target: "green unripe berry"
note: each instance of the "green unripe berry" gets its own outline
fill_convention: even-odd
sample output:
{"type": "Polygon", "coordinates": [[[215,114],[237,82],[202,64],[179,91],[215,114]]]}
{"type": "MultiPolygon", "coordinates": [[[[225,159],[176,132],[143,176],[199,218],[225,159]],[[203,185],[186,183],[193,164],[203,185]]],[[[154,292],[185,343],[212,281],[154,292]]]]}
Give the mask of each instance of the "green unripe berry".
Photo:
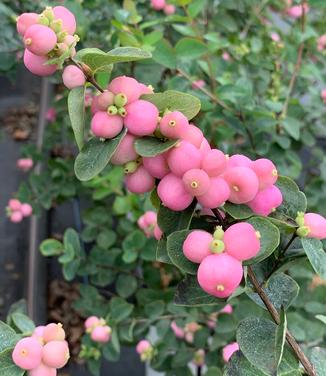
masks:
{"type": "Polygon", "coordinates": [[[114,104],[118,107],[124,107],[127,103],[127,98],[125,94],[121,93],[120,93],[116,95],[115,94],[114,100],[114,104]]]}
{"type": "Polygon", "coordinates": [[[124,170],[125,174],[130,174],[136,171],[139,165],[139,162],[135,161],[131,161],[124,165],[124,170]]]}
{"type": "Polygon", "coordinates": [[[49,26],[50,22],[48,18],[43,14],[42,13],[39,17],[39,24],[41,24],[45,26],[49,26]]]}
{"type": "Polygon", "coordinates": [[[304,225],[304,214],[303,212],[299,212],[298,211],[297,216],[295,220],[299,227],[303,227],[304,225]]]}
{"type": "Polygon", "coordinates": [[[310,230],[309,227],[305,226],[300,226],[297,230],[296,232],[299,237],[305,237],[309,234],[310,230]]]}
{"type": "Polygon", "coordinates": [[[214,238],[209,247],[211,252],[214,253],[222,253],[224,251],[225,247],[224,242],[222,240],[216,239],[214,238]]]}
{"type": "Polygon", "coordinates": [[[118,112],[118,110],[116,106],[112,105],[108,107],[107,112],[109,115],[116,115],[118,112]]]}
{"type": "Polygon", "coordinates": [[[57,34],[57,38],[59,43],[61,42],[65,42],[64,41],[68,34],[67,32],[62,31],[57,34]]]}
{"type": "Polygon", "coordinates": [[[127,112],[124,107],[120,107],[118,110],[118,114],[123,117],[125,117],[127,114],[127,112]]]}
{"type": "Polygon", "coordinates": [[[50,24],[50,28],[56,33],[58,33],[62,31],[62,25],[63,23],[61,19],[59,19],[52,21],[50,24]]]}
{"type": "Polygon", "coordinates": [[[55,17],[52,7],[46,7],[46,9],[42,12],[42,16],[43,15],[48,19],[49,23],[55,20],[55,17]]]}
{"type": "Polygon", "coordinates": [[[224,236],[224,232],[222,228],[222,226],[216,226],[216,228],[213,234],[214,239],[218,240],[222,240],[224,236]]]}

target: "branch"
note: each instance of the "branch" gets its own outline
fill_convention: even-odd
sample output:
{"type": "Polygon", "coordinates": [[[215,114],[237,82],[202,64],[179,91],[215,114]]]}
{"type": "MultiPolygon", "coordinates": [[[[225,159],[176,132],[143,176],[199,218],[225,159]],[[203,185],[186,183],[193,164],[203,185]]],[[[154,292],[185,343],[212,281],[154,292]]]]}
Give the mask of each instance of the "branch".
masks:
{"type": "Polygon", "coordinates": [[[73,64],[77,66],[84,74],[87,82],[91,83],[96,89],[102,93],[104,92],[104,91],[97,82],[94,77],[91,71],[87,65],[82,63],[78,62],[72,58],[70,58],[69,61],[73,64]]]}
{"type": "MultiPolygon", "coordinates": [[[[254,273],[251,267],[249,265],[247,269],[248,273],[248,276],[255,289],[275,322],[278,326],[280,323],[280,318],[278,313],[276,309],[261,286],[254,273]]],[[[291,333],[287,329],[286,334],[286,338],[290,346],[297,357],[303,366],[306,372],[310,376],[317,376],[313,366],[300,347],[291,333]]]]}

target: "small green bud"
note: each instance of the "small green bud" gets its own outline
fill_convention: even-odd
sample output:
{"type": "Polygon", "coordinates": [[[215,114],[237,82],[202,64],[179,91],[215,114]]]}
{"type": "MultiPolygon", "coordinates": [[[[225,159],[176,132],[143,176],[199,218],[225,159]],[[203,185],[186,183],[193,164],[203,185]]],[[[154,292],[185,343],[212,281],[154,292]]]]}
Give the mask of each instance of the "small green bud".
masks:
{"type": "Polygon", "coordinates": [[[213,235],[214,239],[218,240],[222,240],[224,236],[224,232],[222,228],[222,226],[216,226],[216,228],[213,235]]]}
{"type": "Polygon", "coordinates": [[[68,34],[67,32],[63,31],[62,31],[57,34],[57,38],[59,43],[62,42],[64,42],[65,39],[68,34]]]}
{"type": "Polygon", "coordinates": [[[42,13],[39,17],[39,24],[41,24],[45,26],[49,26],[50,22],[48,18],[43,14],[42,13]]]}
{"type": "Polygon", "coordinates": [[[296,232],[299,237],[305,237],[309,234],[310,230],[309,227],[305,226],[300,226],[297,230],[296,232]]]}
{"type": "Polygon", "coordinates": [[[43,15],[48,19],[49,23],[55,20],[55,17],[52,7],[46,7],[44,11],[42,12],[42,16],[43,15]]]}
{"type": "Polygon", "coordinates": [[[304,212],[299,212],[298,211],[297,216],[295,220],[299,227],[300,225],[300,227],[304,226],[304,212]]]}
{"type": "Polygon", "coordinates": [[[115,94],[114,100],[114,104],[118,107],[124,107],[127,103],[127,98],[125,94],[121,93],[120,93],[116,95],[115,94]]]}
{"type": "Polygon", "coordinates": [[[124,166],[124,170],[125,174],[129,174],[135,172],[137,169],[139,165],[140,164],[135,161],[133,161],[126,163],[124,166]]]}
{"type": "Polygon", "coordinates": [[[109,115],[116,115],[118,112],[118,110],[116,106],[112,105],[108,107],[107,112],[109,115]]]}
{"type": "Polygon", "coordinates": [[[127,114],[127,112],[124,107],[120,107],[118,110],[118,114],[123,117],[125,117],[127,114]]]}
{"type": "Polygon", "coordinates": [[[50,26],[51,29],[56,33],[58,33],[62,31],[62,21],[61,19],[57,19],[57,20],[52,21],[49,26],[50,26]]]}
{"type": "Polygon", "coordinates": [[[224,251],[225,247],[224,242],[222,240],[214,239],[213,240],[211,243],[209,248],[212,253],[222,253],[224,251]]]}

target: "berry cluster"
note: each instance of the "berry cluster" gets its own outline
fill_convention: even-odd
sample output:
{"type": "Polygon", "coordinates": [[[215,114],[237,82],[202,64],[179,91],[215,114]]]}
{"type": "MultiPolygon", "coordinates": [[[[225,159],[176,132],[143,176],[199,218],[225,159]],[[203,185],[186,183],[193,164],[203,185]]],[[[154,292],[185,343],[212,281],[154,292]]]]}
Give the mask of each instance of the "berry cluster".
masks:
{"type": "Polygon", "coordinates": [[[287,3],[288,7],[286,10],[287,15],[292,18],[295,19],[302,17],[304,11],[305,15],[306,14],[308,13],[310,9],[308,5],[309,4],[304,3],[301,5],[294,5],[292,4],[292,0],[287,0],[287,3]]]}
{"type": "Polygon", "coordinates": [[[164,0],[151,0],[151,6],[154,10],[158,11],[163,10],[163,12],[167,15],[173,15],[176,11],[176,9],[174,5],[173,4],[169,4],[164,0]]]}
{"type": "Polygon", "coordinates": [[[110,341],[112,329],[106,324],[106,321],[103,319],[95,316],[91,316],[86,320],[84,325],[85,325],[86,332],[90,334],[91,339],[95,342],[102,343],[106,343],[110,341]]]}
{"type": "Polygon", "coordinates": [[[65,340],[65,332],[61,324],[48,324],[50,325],[37,327],[31,337],[27,337],[20,340],[16,345],[13,351],[12,356],[13,362],[19,367],[24,370],[27,370],[29,376],[57,376],[57,369],[63,368],[67,363],[70,357],[68,344],[65,340]]]}
{"type": "Polygon", "coordinates": [[[32,159],[30,158],[21,158],[17,160],[17,165],[18,169],[19,169],[25,172],[29,171],[33,166],[34,164],[32,159]]]}
{"type": "Polygon", "coordinates": [[[250,223],[242,222],[230,226],[225,232],[218,226],[213,235],[203,230],[194,230],[188,235],[183,244],[183,252],[186,258],[195,263],[200,263],[197,274],[198,281],[203,290],[210,294],[220,298],[224,298],[230,296],[240,284],[243,275],[243,271],[241,262],[252,258],[256,256],[260,249],[260,235],[250,223]]]}
{"type": "Polygon", "coordinates": [[[160,239],[162,235],[162,232],[159,227],[157,223],[157,215],[158,214],[153,211],[147,211],[138,219],[137,223],[140,229],[142,229],[145,234],[147,238],[153,237],[157,240],[161,240],[160,239]]]}
{"type": "Polygon", "coordinates": [[[31,13],[23,13],[17,19],[17,31],[23,38],[25,47],[24,58],[24,63],[27,69],[33,73],[40,76],[47,76],[53,74],[57,69],[57,65],[53,64],[47,64],[48,61],[55,58],[63,55],[68,58],[74,56],[76,52],[75,47],[79,39],[77,35],[74,35],[76,28],[76,21],[74,15],[66,8],[62,6],[57,6],[53,8],[47,7],[41,14],[31,13]]]}
{"type": "Polygon", "coordinates": [[[24,217],[28,217],[32,215],[33,210],[31,205],[27,203],[22,203],[17,199],[10,199],[8,203],[8,205],[6,209],[7,215],[10,219],[10,221],[15,222],[13,223],[18,223],[22,221],[24,217]]]}
{"type": "Polygon", "coordinates": [[[154,349],[150,342],[147,340],[142,340],[137,344],[136,349],[137,353],[140,355],[141,361],[146,361],[151,360],[154,354],[154,349]]]}

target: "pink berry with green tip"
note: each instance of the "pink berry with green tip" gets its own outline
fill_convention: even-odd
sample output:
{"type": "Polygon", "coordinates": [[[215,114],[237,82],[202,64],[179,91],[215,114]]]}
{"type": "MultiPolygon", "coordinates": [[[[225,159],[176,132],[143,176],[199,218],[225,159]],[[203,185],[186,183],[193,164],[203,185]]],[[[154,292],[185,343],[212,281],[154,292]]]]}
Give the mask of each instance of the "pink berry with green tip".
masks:
{"type": "Polygon", "coordinates": [[[213,209],[221,206],[224,202],[228,200],[230,196],[230,190],[229,186],[223,178],[219,177],[215,177],[210,179],[210,187],[208,191],[203,195],[197,196],[197,200],[200,205],[205,208],[213,209]]]}
{"type": "Polygon", "coordinates": [[[51,368],[54,368],[59,369],[64,367],[67,363],[70,357],[68,345],[66,341],[52,341],[48,343],[43,347],[42,360],[42,362],[47,366],[51,368]]]}
{"type": "Polygon", "coordinates": [[[211,180],[205,171],[201,169],[192,169],[190,170],[189,170],[184,174],[182,178],[186,191],[194,196],[199,196],[203,195],[207,193],[211,185],[211,180]]]}
{"type": "Polygon", "coordinates": [[[212,177],[215,177],[220,175],[226,170],[228,162],[228,159],[225,154],[221,151],[217,149],[212,149],[204,155],[201,166],[203,170],[205,170],[208,175],[212,177]]]}
{"type": "Polygon", "coordinates": [[[68,65],[64,70],[62,76],[63,82],[65,86],[69,89],[71,89],[82,86],[85,84],[86,80],[84,73],[78,67],[73,65],[68,65]]]}
{"type": "Polygon", "coordinates": [[[225,362],[228,362],[229,360],[232,356],[234,352],[239,351],[239,346],[237,342],[236,342],[226,345],[223,349],[223,358],[225,362]]]}
{"type": "Polygon", "coordinates": [[[99,111],[93,117],[91,123],[91,130],[96,137],[104,138],[109,139],[113,138],[118,135],[121,131],[123,127],[123,121],[121,117],[117,115],[108,115],[107,112],[99,111]]]}
{"type": "Polygon", "coordinates": [[[13,351],[12,356],[13,362],[19,367],[25,370],[30,370],[36,368],[41,363],[42,355],[42,346],[38,340],[32,337],[28,337],[20,340],[16,345],[13,351]]]}
{"type": "Polygon", "coordinates": [[[195,169],[199,169],[201,164],[202,156],[201,152],[195,146],[190,143],[186,141],[181,141],[173,147],[167,154],[167,160],[170,170],[176,175],[182,177],[188,170],[195,169]]]}
{"type": "Polygon", "coordinates": [[[28,372],[28,376],[57,376],[57,371],[55,368],[51,368],[41,363],[40,365],[33,369],[28,372]]]}
{"type": "Polygon", "coordinates": [[[158,195],[164,205],[170,209],[176,211],[181,211],[187,208],[191,204],[193,200],[193,196],[186,191],[183,183],[182,179],[178,177],[171,173],[170,173],[162,179],[158,185],[157,190],[158,195]]]}
{"type": "Polygon", "coordinates": [[[62,30],[68,32],[68,34],[74,34],[76,30],[76,20],[74,14],[64,6],[57,6],[53,8],[53,12],[55,16],[56,19],[61,19],[62,21],[62,30]]]}
{"type": "Polygon", "coordinates": [[[123,94],[126,96],[127,104],[129,104],[139,99],[140,96],[142,92],[142,88],[138,82],[138,81],[131,77],[125,76],[120,76],[112,80],[108,87],[108,90],[112,92],[114,95],[123,94]]]}
{"type": "Polygon", "coordinates": [[[26,31],[24,35],[24,43],[26,48],[31,52],[36,55],[41,56],[47,55],[51,51],[52,51],[55,46],[57,42],[57,37],[54,31],[50,28],[46,26],[40,24],[36,24],[29,27],[26,31]]]}
{"type": "Polygon", "coordinates": [[[17,19],[16,24],[18,33],[22,36],[24,36],[25,33],[28,28],[33,25],[38,24],[39,20],[39,15],[35,13],[22,13],[17,19]]]}
{"type": "Polygon", "coordinates": [[[165,155],[161,154],[158,155],[153,157],[143,157],[143,164],[144,166],[151,175],[156,178],[161,179],[170,172],[166,159],[165,155]]]}
{"type": "Polygon", "coordinates": [[[305,214],[304,215],[304,226],[308,227],[309,232],[308,233],[307,237],[312,238],[321,239],[325,239],[326,237],[326,219],[322,216],[318,214],[314,213],[307,213],[305,214]]]}
{"type": "Polygon", "coordinates": [[[155,130],[157,126],[158,118],[159,114],[158,110],[155,105],[147,101],[141,100],[137,100],[125,106],[127,113],[124,119],[124,123],[129,132],[137,136],[144,136],[152,134],[155,130]]]}
{"type": "Polygon", "coordinates": [[[57,65],[53,64],[46,64],[47,60],[49,59],[45,56],[39,56],[34,54],[27,49],[25,49],[24,54],[24,58],[23,58],[26,68],[32,73],[39,76],[48,76],[53,74],[57,69],[57,65]]]}
{"type": "Polygon", "coordinates": [[[147,340],[142,340],[139,342],[138,343],[136,347],[136,350],[138,354],[141,354],[146,351],[152,347],[151,343],[147,340]]]}
{"type": "Polygon", "coordinates": [[[232,225],[225,231],[223,240],[225,245],[225,251],[226,253],[240,261],[248,260],[254,257],[259,253],[260,247],[260,235],[250,223],[242,222],[232,225]]]}
{"type": "Polygon", "coordinates": [[[27,203],[21,205],[21,212],[24,217],[28,217],[32,215],[33,210],[31,205],[27,203]]]}
{"type": "Polygon", "coordinates": [[[282,194],[278,187],[274,185],[258,192],[254,199],[251,201],[246,203],[255,214],[258,214],[263,216],[267,216],[271,213],[275,211],[277,207],[278,207],[282,204],[283,198],[282,194]]]}
{"type": "Polygon", "coordinates": [[[222,253],[220,254],[215,254],[207,256],[201,263],[198,269],[197,276],[198,282],[202,289],[209,294],[220,298],[224,298],[230,296],[240,284],[243,274],[242,263],[226,253],[222,253]]]}
{"type": "Polygon", "coordinates": [[[262,190],[271,186],[277,181],[278,175],[277,169],[271,160],[265,158],[261,158],[256,160],[252,162],[250,166],[251,168],[256,174],[258,178],[259,182],[259,190],[262,190]]]}
{"type": "Polygon", "coordinates": [[[138,155],[135,150],[134,145],[134,143],[136,139],[137,138],[129,133],[127,133],[120,143],[113,155],[110,161],[112,165],[123,165],[131,161],[133,161],[137,159],[138,155]]]}
{"type": "Polygon", "coordinates": [[[201,263],[205,257],[211,255],[210,246],[213,239],[212,235],[206,231],[202,230],[195,230],[190,232],[183,244],[183,253],[186,258],[191,261],[195,263],[201,263]]]}
{"type": "Polygon", "coordinates": [[[125,183],[128,190],[133,193],[143,194],[144,193],[149,192],[154,188],[155,184],[155,180],[150,174],[143,166],[139,166],[135,172],[126,175],[125,179],[125,183]]]}
{"type": "Polygon", "coordinates": [[[160,131],[162,135],[166,137],[171,139],[175,139],[182,138],[183,134],[186,134],[189,126],[189,122],[185,115],[178,111],[174,111],[164,115],[160,121],[159,126],[160,131]]]}
{"type": "Polygon", "coordinates": [[[110,340],[111,334],[111,328],[108,326],[99,326],[95,328],[94,329],[91,333],[91,339],[95,342],[102,343],[106,343],[110,340]]]}
{"type": "Polygon", "coordinates": [[[254,199],[258,191],[259,186],[259,182],[257,176],[254,171],[247,167],[235,167],[231,168],[228,168],[223,176],[224,180],[228,183],[230,190],[230,194],[229,201],[233,203],[238,204],[246,203],[254,199]]]}
{"type": "Polygon", "coordinates": [[[181,137],[184,140],[189,142],[195,146],[196,148],[200,148],[202,143],[204,139],[204,137],[203,133],[200,128],[199,128],[193,124],[189,124],[186,131],[181,137]]]}

